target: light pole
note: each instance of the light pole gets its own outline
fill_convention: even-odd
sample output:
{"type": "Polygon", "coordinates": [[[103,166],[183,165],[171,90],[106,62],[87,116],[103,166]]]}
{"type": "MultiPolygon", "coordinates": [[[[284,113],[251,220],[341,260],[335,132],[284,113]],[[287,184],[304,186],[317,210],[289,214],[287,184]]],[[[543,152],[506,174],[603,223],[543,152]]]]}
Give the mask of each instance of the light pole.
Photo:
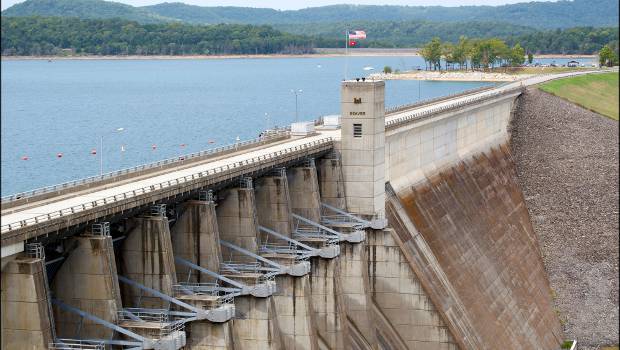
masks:
{"type": "Polygon", "coordinates": [[[418,79],[418,101],[420,101],[421,91],[420,93],[421,89],[421,81],[422,80],[418,79]]]}
{"type": "Polygon", "coordinates": [[[298,122],[298,95],[302,93],[304,91],[300,89],[299,90],[295,90],[291,89],[291,92],[295,94],[295,121],[298,122]]]}
{"type": "MultiPolygon", "coordinates": [[[[100,137],[100,177],[103,173],[103,134],[101,134],[100,137]]],[[[124,129],[125,128],[121,127],[116,129],[113,131],[118,133],[123,131],[124,129]]]]}
{"type": "Polygon", "coordinates": [[[265,131],[266,129],[266,131],[269,130],[269,123],[270,125],[269,119],[269,115],[266,111],[265,113],[266,127],[265,131]]]}

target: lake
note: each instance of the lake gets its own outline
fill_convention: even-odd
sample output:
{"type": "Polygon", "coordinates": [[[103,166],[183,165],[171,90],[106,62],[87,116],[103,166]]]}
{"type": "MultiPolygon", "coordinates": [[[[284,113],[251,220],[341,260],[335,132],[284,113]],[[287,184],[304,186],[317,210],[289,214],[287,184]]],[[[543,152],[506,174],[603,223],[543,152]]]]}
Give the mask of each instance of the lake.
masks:
{"type": "MultiPolygon", "coordinates": [[[[100,137],[103,136],[103,165],[106,172],[232,143],[238,137],[242,140],[256,137],[267,126],[286,126],[295,120],[295,96],[290,89],[302,90],[298,97],[299,120],[317,119],[320,115],[339,114],[339,85],[344,75],[346,57],[173,60],[16,60],[2,61],[1,112],[1,194],[5,195],[99,174],[100,137]]],[[[386,88],[386,106],[392,106],[454,93],[491,84],[479,82],[388,81],[386,88]]],[[[362,69],[371,66],[376,72],[388,65],[395,69],[405,70],[423,64],[421,57],[348,57],[348,78],[364,76],[374,71],[362,69]]]]}

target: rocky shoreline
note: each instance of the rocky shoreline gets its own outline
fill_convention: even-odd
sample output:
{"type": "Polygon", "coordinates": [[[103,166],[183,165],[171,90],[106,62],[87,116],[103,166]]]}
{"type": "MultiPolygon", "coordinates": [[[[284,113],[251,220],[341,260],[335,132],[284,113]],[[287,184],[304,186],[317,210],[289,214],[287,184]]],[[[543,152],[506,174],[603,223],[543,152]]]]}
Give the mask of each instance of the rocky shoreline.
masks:
{"type": "Polygon", "coordinates": [[[618,280],[619,200],[618,171],[619,158],[618,143],[618,122],[589,111],[569,102],[531,87],[519,99],[511,127],[511,146],[520,182],[534,229],[538,236],[544,262],[554,294],[554,303],[562,321],[567,339],[577,339],[579,349],[595,350],[601,346],[618,344],[618,280]]]}

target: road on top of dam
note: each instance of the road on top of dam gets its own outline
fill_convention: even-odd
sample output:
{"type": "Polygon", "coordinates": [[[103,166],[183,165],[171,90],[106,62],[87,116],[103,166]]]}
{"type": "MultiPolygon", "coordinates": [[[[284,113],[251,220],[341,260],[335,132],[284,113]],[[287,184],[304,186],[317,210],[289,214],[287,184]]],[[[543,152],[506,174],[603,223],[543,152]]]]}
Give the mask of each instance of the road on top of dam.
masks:
{"type": "MultiPolygon", "coordinates": [[[[198,173],[241,162],[289,148],[329,138],[331,137],[334,141],[340,140],[341,134],[340,130],[317,128],[317,134],[306,137],[294,137],[285,142],[281,142],[271,146],[245,152],[221,159],[205,162],[176,171],[170,171],[164,174],[155,174],[151,177],[142,178],[133,182],[119,184],[118,186],[102,185],[102,189],[92,188],[79,195],[55,201],[43,200],[38,204],[34,202],[17,208],[1,216],[1,225],[11,224],[56,212],[65,209],[132,191],[198,173]]],[[[451,99],[416,107],[402,112],[391,114],[386,117],[386,123],[411,114],[445,106],[450,106],[464,100],[474,97],[482,97],[518,87],[537,84],[545,81],[575,75],[586,74],[600,71],[587,71],[538,76],[503,85],[486,91],[458,96],[451,99]]]]}

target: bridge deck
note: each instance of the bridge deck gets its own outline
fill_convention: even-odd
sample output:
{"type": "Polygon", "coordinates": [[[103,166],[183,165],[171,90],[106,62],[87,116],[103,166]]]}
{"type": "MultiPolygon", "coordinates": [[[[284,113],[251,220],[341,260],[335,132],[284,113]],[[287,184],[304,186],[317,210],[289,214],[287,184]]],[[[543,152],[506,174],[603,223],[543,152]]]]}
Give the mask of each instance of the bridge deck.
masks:
{"type": "Polygon", "coordinates": [[[106,198],[108,198],[143,188],[157,185],[169,181],[175,181],[176,179],[211,170],[236,163],[247,161],[257,157],[263,156],[289,148],[292,148],[331,137],[334,139],[340,139],[340,130],[322,130],[316,135],[306,137],[294,138],[286,142],[254,150],[249,150],[245,153],[200,164],[176,171],[141,179],[134,182],[120,184],[116,186],[105,185],[101,191],[94,187],[84,194],[52,202],[44,201],[40,206],[35,203],[31,203],[22,210],[17,209],[17,211],[2,215],[1,220],[3,227],[2,235],[5,235],[5,225],[32,219],[40,215],[44,215],[106,198]]]}
{"type": "MultiPolygon", "coordinates": [[[[320,130],[317,135],[303,138],[296,138],[267,147],[251,149],[244,153],[200,163],[186,168],[161,174],[155,174],[151,177],[139,178],[132,182],[120,182],[117,186],[108,184],[92,188],[82,194],[65,198],[56,197],[53,201],[43,200],[9,210],[5,210],[1,217],[2,231],[2,246],[16,242],[13,238],[9,241],[6,236],[13,231],[39,223],[36,218],[46,214],[49,217],[42,220],[50,220],[55,219],[50,214],[78,206],[92,203],[103,199],[125,194],[129,192],[157,185],[162,189],[161,184],[170,181],[199,173],[217,169],[221,167],[250,160],[256,157],[263,156],[289,148],[303,145],[314,141],[323,140],[330,137],[334,140],[340,140],[340,130],[320,130]],[[7,225],[17,224],[14,228],[7,225]],[[27,225],[20,224],[26,221],[27,225]]],[[[386,115],[386,128],[394,127],[401,122],[407,123],[417,120],[417,116],[424,115],[431,115],[446,108],[457,107],[467,102],[471,103],[478,99],[513,90],[522,86],[533,85],[549,80],[568,76],[592,73],[592,71],[578,72],[538,76],[503,85],[493,89],[461,95],[447,100],[434,102],[386,115]]],[[[67,221],[74,211],[66,211],[60,215],[67,221]]],[[[83,209],[98,207],[101,204],[97,203],[83,209]]]]}

